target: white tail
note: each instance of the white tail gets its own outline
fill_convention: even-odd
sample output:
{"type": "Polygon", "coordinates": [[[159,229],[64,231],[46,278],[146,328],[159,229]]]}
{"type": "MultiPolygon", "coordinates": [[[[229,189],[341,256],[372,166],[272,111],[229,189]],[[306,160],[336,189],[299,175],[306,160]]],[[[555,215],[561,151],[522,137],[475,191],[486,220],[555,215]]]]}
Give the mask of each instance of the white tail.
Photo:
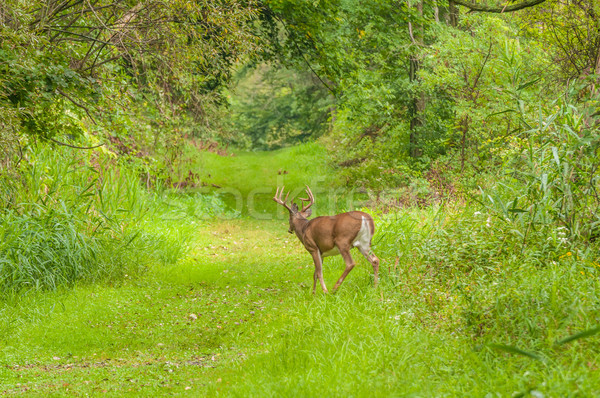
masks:
{"type": "Polygon", "coordinates": [[[308,252],[312,255],[315,266],[313,289],[313,295],[316,290],[316,283],[318,279],[324,292],[328,292],[323,277],[322,269],[323,257],[340,254],[344,259],[346,267],[343,273],[335,285],[333,291],[337,290],[353,267],[355,263],[351,256],[350,251],[353,247],[357,248],[373,266],[374,274],[374,287],[378,282],[379,260],[371,251],[371,242],[374,232],[374,221],[369,214],[359,211],[354,211],[331,216],[323,216],[308,220],[311,214],[310,208],[314,203],[314,196],[307,185],[306,190],[308,197],[300,201],[308,203],[299,210],[295,203],[287,204],[289,192],[282,201],[284,188],[278,189],[273,200],[285,207],[289,211],[290,217],[289,221],[290,225],[288,233],[295,233],[303,244],[308,252]]]}

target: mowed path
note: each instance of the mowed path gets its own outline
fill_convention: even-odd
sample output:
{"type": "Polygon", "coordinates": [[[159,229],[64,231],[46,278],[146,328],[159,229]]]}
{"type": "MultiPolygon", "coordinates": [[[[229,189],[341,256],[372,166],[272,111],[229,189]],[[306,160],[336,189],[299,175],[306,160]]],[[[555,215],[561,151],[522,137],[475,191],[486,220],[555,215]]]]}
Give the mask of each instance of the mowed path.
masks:
{"type": "Polygon", "coordinates": [[[286,311],[290,296],[306,296],[312,276],[312,265],[297,243],[289,240],[283,222],[260,222],[243,219],[210,223],[200,227],[191,255],[175,266],[163,268],[156,267],[140,277],[123,281],[119,286],[83,286],[64,293],[48,293],[25,299],[20,305],[3,307],[2,367],[0,371],[2,394],[63,395],[97,393],[121,394],[132,393],[143,395],[218,391],[224,379],[223,372],[260,349],[260,341],[278,315],[286,311]]]}
{"type": "MultiPolygon", "coordinates": [[[[274,396],[356,396],[383,397],[403,395],[438,396],[458,391],[484,396],[499,374],[496,367],[481,363],[466,341],[448,328],[448,333],[426,331],[418,306],[421,302],[413,287],[423,285],[422,275],[403,273],[402,284],[388,278],[393,259],[380,254],[382,283],[374,290],[371,268],[357,251],[353,255],[358,264],[336,295],[311,294],[314,267],[312,261],[296,237],[287,233],[287,219],[262,220],[241,218],[231,220],[215,219],[200,225],[194,233],[190,254],[172,266],[153,265],[145,274],[127,278],[112,286],[98,284],[69,288],[61,292],[24,295],[17,304],[0,306],[0,395],[61,396],[274,396]]],[[[257,166],[243,173],[232,173],[217,155],[208,154],[200,167],[213,171],[216,182],[238,190],[245,198],[254,188],[269,187],[274,191],[279,183],[298,188],[327,172],[322,163],[322,150],[312,144],[268,154],[246,155],[243,162],[257,166]],[[278,169],[289,170],[290,174],[278,174],[278,169]]],[[[330,289],[345,268],[340,256],[327,258],[324,265],[325,280],[330,289]]],[[[259,210],[265,214],[274,214],[276,206],[266,195],[259,210]]],[[[317,197],[316,213],[330,211],[325,195],[317,197]]]]}
{"type": "MultiPolygon", "coordinates": [[[[476,355],[467,341],[454,333],[424,329],[415,313],[413,293],[407,289],[394,287],[386,277],[386,265],[382,269],[384,278],[379,288],[373,289],[371,267],[356,253],[358,264],[336,295],[311,294],[313,266],[309,256],[292,235],[287,234],[287,221],[234,220],[216,221],[199,226],[190,255],[171,268],[156,266],[138,278],[128,278],[116,286],[79,286],[63,293],[38,294],[24,299],[17,305],[0,307],[1,346],[0,395],[57,396],[257,396],[352,396],[361,397],[471,395],[482,395],[491,388],[506,392],[513,387],[497,383],[499,371],[495,365],[476,355]]],[[[342,272],[343,262],[339,256],[327,259],[324,269],[326,282],[330,287],[342,272]]],[[[511,368],[502,377],[510,377],[511,368]]]]}

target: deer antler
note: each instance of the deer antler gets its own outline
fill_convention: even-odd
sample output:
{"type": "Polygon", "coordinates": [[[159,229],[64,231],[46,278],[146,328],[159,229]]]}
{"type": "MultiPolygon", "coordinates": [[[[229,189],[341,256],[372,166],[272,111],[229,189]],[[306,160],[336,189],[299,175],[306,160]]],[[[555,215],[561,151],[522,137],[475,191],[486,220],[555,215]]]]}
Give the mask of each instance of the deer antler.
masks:
{"type": "Polygon", "coordinates": [[[292,212],[292,210],[288,204],[286,203],[289,195],[289,191],[286,195],[285,199],[283,201],[281,198],[284,191],[284,186],[282,186],[281,191],[277,187],[276,193],[274,198],[273,196],[273,200],[278,203],[285,207],[288,211],[292,212]]]}
{"type": "Polygon", "coordinates": [[[298,198],[303,202],[310,202],[309,204],[305,206],[304,203],[301,212],[304,212],[310,208],[314,203],[314,197],[310,189],[307,184],[306,188],[306,192],[308,196],[309,197],[305,199],[303,198],[298,198]]]}

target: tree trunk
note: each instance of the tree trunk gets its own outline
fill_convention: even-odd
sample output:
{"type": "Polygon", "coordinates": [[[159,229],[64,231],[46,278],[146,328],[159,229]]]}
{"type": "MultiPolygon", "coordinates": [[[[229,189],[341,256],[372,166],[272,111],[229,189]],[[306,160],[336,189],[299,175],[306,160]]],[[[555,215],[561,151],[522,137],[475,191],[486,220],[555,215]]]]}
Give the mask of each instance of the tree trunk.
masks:
{"type": "MultiPolygon", "coordinates": [[[[420,145],[419,133],[422,126],[422,115],[425,108],[425,97],[422,91],[415,94],[415,97],[411,100],[410,113],[410,157],[417,158],[422,156],[422,150],[419,145],[420,145]]],[[[409,80],[412,84],[418,82],[418,71],[420,67],[420,62],[418,58],[418,54],[415,54],[410,57],[409,64],[409,80]]],[[[419,26],[414,32],[412,28],[412,23],[409,22],[409,28],[413,44],[417,47],[422,46],[423,42],[423,25],[419,26]]],[[[420,1],[417,5],[417,11],[421,17],[423,14],[423,1],[420,1]]]]}
{"type": "Polygon", "coordinates": [[[448,1],[449,11],[449,24],[453,27],[457,27],[458,23],[459,11],[454,0],[450,0],[448,1]]]}

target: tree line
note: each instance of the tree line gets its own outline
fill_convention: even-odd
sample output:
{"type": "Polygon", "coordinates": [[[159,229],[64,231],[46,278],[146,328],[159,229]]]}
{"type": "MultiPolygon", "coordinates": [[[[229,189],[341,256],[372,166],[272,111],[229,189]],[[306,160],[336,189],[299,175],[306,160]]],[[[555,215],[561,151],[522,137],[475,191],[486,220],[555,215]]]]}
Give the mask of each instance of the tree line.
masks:
{"type": "Polygon", "coordinates": [[[5,168],[19,160],[23,148],[37,140],[87,148],[103,145],[123,155],[142,156],[158,149],[181,151],[182,136],[210,139],[252,149],[270,149],[327,134],[330,151],[346,180],[373,187],[402,184],[416,175],[422,175],[440,162],[461,173],[477,173],[506,161],[507,152],[520,152],[528,128],[525,115],[567,93],[574,102],[587,104],[590,115],[594,114],[597,79],[600,72],[600,7],[592,0],[527,0],[511,3],[456,0],[417,0],[389,2],[347,0],[297,1],[266,0],[197,2],[190,0],[149,1],[105,0],[39,0],[28,2],[9,0],[0,5],[0,113],[0,134],[5,168]]]}

